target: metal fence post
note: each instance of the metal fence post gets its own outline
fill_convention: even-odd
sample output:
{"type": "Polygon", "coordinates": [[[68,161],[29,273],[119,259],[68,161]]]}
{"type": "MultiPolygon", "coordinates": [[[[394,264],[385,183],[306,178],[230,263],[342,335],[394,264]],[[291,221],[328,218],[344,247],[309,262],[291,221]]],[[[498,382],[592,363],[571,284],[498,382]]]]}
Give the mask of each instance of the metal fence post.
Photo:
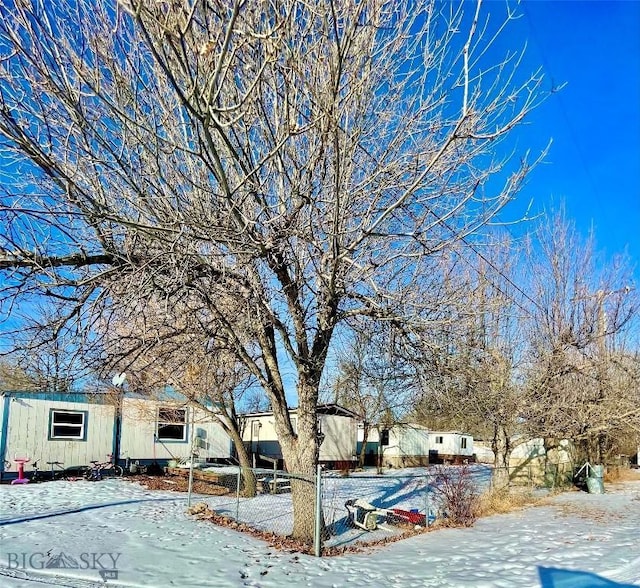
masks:
{"type": "Polygon", "coordinates": [[[191,505],[192,492],[193,484],[193,452],[191,455],[189,469],[188,484],[187,507],[189,508],[191,505]]]}
{"type": "Polygon", "coordinates": [[[238,523],[239,521],[239,511],[240,495],[241,481],[241,477],[242,469],[240,465],[238,467],[237,479],[236,490],[236,513],[235,518],[238,523]]]}
{"type": "Polygon", "coordinates": [[[316,489],[315,512],[314,544],[314,555],[317,557],[321,557],[321,535],[322,513],[322,474],[321,465],[317,464],[316,481],[316,489]]]}
{"type": "Polygon", "coordinates": [[[430,525],[429,517],[430,513],[430,508],[429,485],[429,476],[428,473],[425,477],[426,486],[425,487],[425,525],[428,529],[430,525]]]}

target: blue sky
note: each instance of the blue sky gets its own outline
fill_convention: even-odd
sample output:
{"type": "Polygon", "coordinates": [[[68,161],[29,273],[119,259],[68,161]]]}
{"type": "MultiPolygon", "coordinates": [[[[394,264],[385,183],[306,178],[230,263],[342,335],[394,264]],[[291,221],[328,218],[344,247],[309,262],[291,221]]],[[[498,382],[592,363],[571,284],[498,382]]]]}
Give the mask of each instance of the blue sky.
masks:
{"type": "MultiPolygon", "coordinates": [[[[518,131],[518,144],[541,148],[550,137],[554,141],[545,162],[534,171],[515,208],[505,211],[505,217],[513,218],[516,210],[533,199],[535,211],[565,201],[567,216],[575,221],[580,232],[585,235],[593,228],[598,248],[610,256],[627,250],[634,263],[640,263],[640,1],[589,1],[581,0],[547,1],[525,0],[516,10],[522,16],[508,28],[503,44],[514,49],[527,42],[525,67],[542,66],[548,84],[567,84],[561,91],[552,95],[531,117],[527,127],[518,131]]],[[[485,3],[485,10],[492,12],[503,3],[495,0],[485,3]]],[[[635,268],[636,287],[640,287],[640,267],[635,268]]]]}

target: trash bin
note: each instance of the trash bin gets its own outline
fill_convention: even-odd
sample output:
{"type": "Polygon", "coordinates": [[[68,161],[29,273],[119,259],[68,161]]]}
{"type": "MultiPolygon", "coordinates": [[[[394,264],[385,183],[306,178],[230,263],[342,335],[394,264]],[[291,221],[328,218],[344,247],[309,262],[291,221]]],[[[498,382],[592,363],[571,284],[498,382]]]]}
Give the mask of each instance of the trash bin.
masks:
{"type": "Polygon", "coordinates": [[[586,479],[587,489],[589,493],[596,494],[603,494],[605,490],[604,489],[604,484],[603,480],[604,476],[604,465],[595,465],[589,467],[589,473],[586,479]]]}

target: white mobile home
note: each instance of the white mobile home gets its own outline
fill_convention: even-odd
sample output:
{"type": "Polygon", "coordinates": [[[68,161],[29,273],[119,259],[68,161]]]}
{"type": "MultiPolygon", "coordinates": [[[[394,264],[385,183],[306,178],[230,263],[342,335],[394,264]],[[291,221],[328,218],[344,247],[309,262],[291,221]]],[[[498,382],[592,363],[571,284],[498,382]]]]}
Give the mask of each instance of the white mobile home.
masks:
{"type": "Polygon", "coordinates": [[[162,466],[169,460],[189,457],[192,444],[202,460],[225,459],[231,457],[231,440],[211,414],[203,410],[194,409],[177,400],[159,401],[125,395],[121,398],[108,394],[7,392],[0,395],[0,479],[16,476],[15,458],[29,458],[24,471],[31,471],[36,461],[40,470],[49,469],[47,462],[59,461],[67,468],[87,465],[93,460],[104,461],[113,454],[121,466],[132,460],[144,464],[156,462],[162,466]]]}
{"type": "MultiPolygon", "coordinates": [[[[365,465],[377,465],[378,456],[380,452],[382,467],[409,467],[424,466],[429,463],[429,432],[427,428],[417,424],[399,423],[380,431],[378,427],[373,427],[369,429],[367,437],[367,446],[365,450],[365,465]]],[[[364,426],[361,422],[358,427],[358,451],[360,452],[364,438],[364,426]]]]}
{"type": "MultiPolygon", "coordinates": [[[[357,439],[357,415],[351,411],[335,404],[318,405],[319,432],[321,440],[319,452],[319,462],[335,469],[348,469],[354,466],[357,439]]],[[[257,463],[264,457],[280,462],[283,458],[282,453],[274,425],[273,412],[260,412],[242,415],[243,426],[242,431],[245,444],[257,463]]],[[[297,427],[297,410],[292,408],[289,412],[294,431],[297,427]]]]}
{"type": "MultiPolygon", "coordinates": [[[[422,466],[432,463],[442,463],[446,462],[457,463],[473,459],[473,436],[457,432],[445,432],[431,431],[421,425],[410,423],[398,423],[379,432],[377,426],[369,429],[365,451],[365,465],[377,465],[379,450],[381,458],[381,465],[385,467],[409,467],[422,466]]],[[[360,423],[358,433],[358,452],[361,452],[364,436],[364,425],[360,423]]]]}
{"type": "Polygon", "coordinates": [[[430,463],[459,463],[466,460],[472,460],[474,454],[473,437],[470,435],[455,431],[430,431],[430,445],[429,449],[430,463]]]}
{"type": "Polygon", "coordinates": [[[15,458],[26,458],[30,460],[25,466],[25,471],[32,470],[36,461],[41,471],[49,468],[46,462],[59,461],[67,467],[86,465],[92,460],[104,461],[114,450],[115,438],[116,407],[109,403],[109,396],[80,394],[7,392],[2,394],[0,419],[2,424],[0,432],[0,477],[15,476],[15,458]]]}

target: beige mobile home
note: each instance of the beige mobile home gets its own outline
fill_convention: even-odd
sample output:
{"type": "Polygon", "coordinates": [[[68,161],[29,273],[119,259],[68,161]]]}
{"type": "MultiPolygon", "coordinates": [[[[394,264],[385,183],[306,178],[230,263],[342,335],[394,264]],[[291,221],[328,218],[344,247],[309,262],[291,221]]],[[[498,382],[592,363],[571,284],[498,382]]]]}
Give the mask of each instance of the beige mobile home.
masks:
{"type": "Polygon", "coordinates": [[[122,403],[119,454],[121,459],[146,464],[153,462],[164,464],[172,460],[188,459],[193,444],[200,461],[227,459],[231,457],[231,440],[212,413],[201,408],[195,408],[182,401],[176,399],[159,400],[124,396],[122,403]]]}
{"type": "MultiPolygon", "coordinates": [[[[333,469],[346,469],[354,467],[357,438],[357,424],[358,416],[351,411],[336,404],[318,405],[319,431],[321,441],[319,453],[319,462],[333,469]]],[[[282,453],[274,425],[274,418],[272,412],[242,414],[243,428],[243,440],[256,464],[267,461],[274,460],[282,462],[282,453]]],[[[297,410],[292,408],[289,413],[295,431],[297,426],[297,410]]]]}

